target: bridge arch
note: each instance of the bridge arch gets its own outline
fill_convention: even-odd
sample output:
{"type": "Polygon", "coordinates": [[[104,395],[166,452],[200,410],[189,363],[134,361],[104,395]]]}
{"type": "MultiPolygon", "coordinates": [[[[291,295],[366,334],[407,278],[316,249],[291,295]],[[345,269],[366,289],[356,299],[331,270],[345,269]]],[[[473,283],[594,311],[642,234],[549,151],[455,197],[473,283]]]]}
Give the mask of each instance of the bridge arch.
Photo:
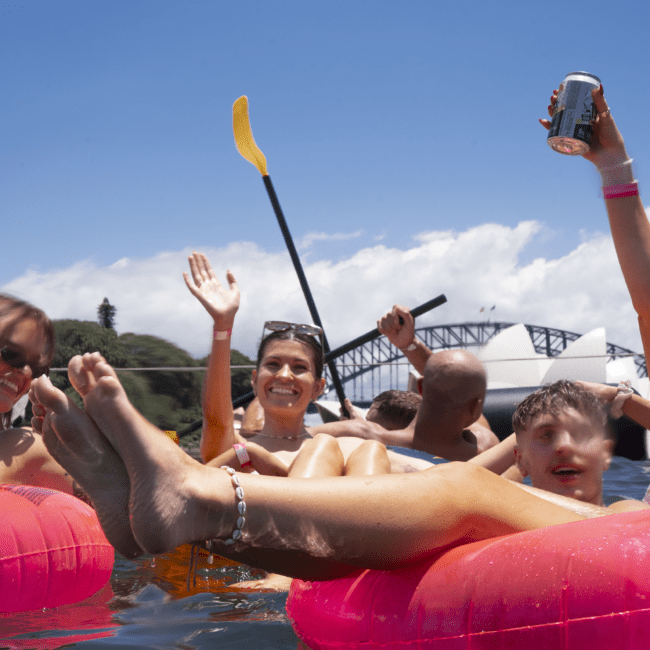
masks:
{"type": "MultiPolygon", "coordinates": [[[[335,360],[347,396],[354,400],[369,400],[382,391],[406,386],[409,364],[403,353],[382,336],[342,355],[335,360]]],[[[516,324],[509,322],[468,322],[416,328],[416,337],[433,351],[454,348],[477,348],[484,345],[498,333],[516,324]]],[[[551,357],[557,356],[572,342],[579,338],[582,334],[548,327],[525,324],[536,352],[551,357]]],[[[633,351],[607,342],[607,355],[612,359],[633,355],[639,378],[648,376],[645,357],[633,351]]],[[[328,389],[334,389],[327,369],[325,373],[328,389]]]]}

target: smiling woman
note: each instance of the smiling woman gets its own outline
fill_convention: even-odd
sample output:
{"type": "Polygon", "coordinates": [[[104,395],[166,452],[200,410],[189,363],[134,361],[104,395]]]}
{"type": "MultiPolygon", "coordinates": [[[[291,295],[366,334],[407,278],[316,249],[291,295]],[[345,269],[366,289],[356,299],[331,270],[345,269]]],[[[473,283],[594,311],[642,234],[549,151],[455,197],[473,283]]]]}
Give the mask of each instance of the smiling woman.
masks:
{"type": "Polygon", "coordinates": [[[320,395],[324,387],[324,380],[322,376],[322,362],[317,366],[317,359],[322,358],[322,350],[318,349],[314,350],[316,343],[312,335],[302,333],[293,329],[294,325],[288,324],[287,330],[273,332],[264,339],[259,351],[257,367],[252,376],[253,389],[265,413],[265,426],[261,433],[268,436],[269,427],[266,422],[279,418],[284,439],[293,430],[297,437],[303,437],[308,434],[303,421],[309,403],[320,395]],[[289,417],[293,411],[295,416],[289,417]]]}
{"type": "Polygon", "coordinates": [[[32,379],[47,373],[54,353],[54,330],[51,322],[44,312],[30,304],[5,294],[0,294],[0,413],[2,413],[2,429],[8,429],[11,425],[11,415],[14,404],[28,391],[32,379]]]}
{"type": "MultiPolygon", "coordinates": [[[[316,399],[323,390],[323,351],[318,339],[319,328],[270,320],[264,327],[272,332],[262,340],[258,353],[256,366],[252,378],[253,388],[264,412],[264,424],[262,429],[253,439],[256,445],[249,445],[249,452],[256,453],[258,444],[262,451],[276,456],[286,471],[303,444],[311,436],[304,424],[304,416],[310,401],[316,399]]],[[[204,386],[203,407],[204,422],[201,443],[201,452],[204,462],[209,462],[225,453],[232,452],[233,445],[250,443],[235,433],[230,384],[230,336],[239,304],[239,290],[233,275],[228,271],[228,288],[221,285],[206,257],[198,252],[189,257],[191,276],[184,274],[186,284],[194,296],[201,302],[213,319],[213,343],[204,386]]],[[[264,473],[259,461],[259,453],[253,460],[252,466],[264,473]]]]}
{"type": "Polygon", "coordinates": [[[201,303],[213,319],[213,337],[212,348],[204,385],[201,454],[204,462],[212,464],[227,464],[247,471],[304,478],[345,473],[381,473],[391,471],[391,462],[384,446],[374,441],[359,438],[322,436],[315,429],[305,427],[304,417],[310,402],[318,398],[324,389],[322,333],[318,327],[281,321],[266,321],[263,332],[271,331],[261,342],[252,379],[253,389],[264,413],[264,423],[261,430],[251,438],[244,439],[235,431],[231,395],[230,360],[230,338],[240,299],[238,286],[232,273],[227,273],[228,287],[221,285],[205,255],[195,252],[189,259],[191,273],[183,275],[190,291],[201,303]],[[246,448],[236,453],[234,446],[246,448]]]}
{"type": "Polygon", "coordinates": [[[44,312],[29,303],[5,294],[0,294],[0,455],[0,483],[26,484],[72,492],[72,481],[66,472],[53,459],[45,448],[40,435],[33,432],[30,427],[11,428],[13,408],[20,398],[28,392],[32,379],[47,373],[54,354],[54,330],[51,322],[44,312]]]}

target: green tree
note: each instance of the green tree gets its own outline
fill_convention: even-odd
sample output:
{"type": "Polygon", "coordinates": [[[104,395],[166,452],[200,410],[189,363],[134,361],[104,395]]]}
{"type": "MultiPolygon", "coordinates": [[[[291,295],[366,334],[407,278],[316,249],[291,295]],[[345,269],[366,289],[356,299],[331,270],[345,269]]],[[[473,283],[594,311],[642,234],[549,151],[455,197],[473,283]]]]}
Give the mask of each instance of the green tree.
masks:
{"type": "MultiPolygon", "coordinates": [[[[120,379],[124,378],[125,389],[135,406],[150,420],[162,428],[175,430],[201,417],[201,384],[204,373],[200,371],[149,370],[140,372],[120,373],[120,379]]],[[[169,342],[154,336],[124,333],[119,338],[129,358],[129,367],[140,368],[164,368],[199,367],[201,364],[184,350],[169,342]]]]}
{"type": "Polygon", "coordinates": [[[98,317],[98,323],[105,328],[115,330],[115,321],[116,307],[115,307],[109,303],[108,298],[105,297],[97,309],[98,317]]]}
{"type": "MultiPolygon", "coordinates": [[[[56,337],[56,353],[52,368],[66,368],[70,359],[75,355],[98,351],[115,367],[129,399],[145,417],[163,429],[180,430],[202,418],[201,399],[202,385],[205,372],[201,370],[162,370],[158,368],[204,368],[207,364],[207,358],[196,360],[185,351],[170,342],[153,336],[128,333],[118,336],[114,330],[88,321],[60,320],[54,322],[56,337]],[[153,368],[145,371],[127,371],[120,368],[153,368]]],[[[235,367],[244,365],[253,366],[252,361],[234,349],[231,354],[233,398],[251,391],[250,381],[252,369],[235,367]]],[[[72,387],[65,372],[52,372],[52,381],[81,406],[81,400],[72,387]]]]}
{"type": "MultiPolygon", "coordinates": [[[[99,351],[112,366],[119,367],[126,367],[128,358],[123,345],[119,340],[115,331],[101,326],[97,323],[68,319],[53,321],[56,337],[55,354],[52,364],[52,368],[66,368],[70,359],[76,355],[81,355],[87,352],[99,351]]],[[[66,372],[54,372],[52,376],[53,383],[58,387],[67,392],[71,387],[66,372]]]]}
{"type": "Polygon", "coordinates": [[[233,400],[241,396],[251,392],[252,388],[251,380],[252,376],[252,368],[237,368],[237,366],[255,366],[255,362],[236,350],[231,350],[231,376],[232,396],[233,400]]]}

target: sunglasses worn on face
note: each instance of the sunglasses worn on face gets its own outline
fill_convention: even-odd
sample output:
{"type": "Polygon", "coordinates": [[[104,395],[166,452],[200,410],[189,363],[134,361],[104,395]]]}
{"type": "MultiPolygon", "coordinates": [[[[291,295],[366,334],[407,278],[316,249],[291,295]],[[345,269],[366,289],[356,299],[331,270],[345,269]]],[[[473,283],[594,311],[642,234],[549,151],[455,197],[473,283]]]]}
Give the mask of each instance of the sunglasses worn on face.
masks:
{"type": "Polygon", "coordinates": [[[0,349],[0,357],[5,364],[16,369],[22,369],[27,365],[30,367],[33,379],[39,377],[45,374],[49,374],[49,369],[47,366],[29,363],[24,353],[17,350],[13,350],[6,346],[1,348],[0,349]]]}

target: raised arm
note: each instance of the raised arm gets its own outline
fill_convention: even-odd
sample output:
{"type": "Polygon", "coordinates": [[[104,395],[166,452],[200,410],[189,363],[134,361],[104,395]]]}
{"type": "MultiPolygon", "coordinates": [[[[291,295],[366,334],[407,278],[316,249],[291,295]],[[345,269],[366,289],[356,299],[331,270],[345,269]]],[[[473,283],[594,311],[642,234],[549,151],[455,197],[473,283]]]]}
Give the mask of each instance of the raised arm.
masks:
{"type": "Polygon", "coordinates": [[[408,308],[396,304],[392,310],[378,320],[377,327],[381,334],[385,335],[392,344],[402,351],[409,361],[419,373],[423,374],[427,360],[434,353],[415,337],[415,321],[408,308]]]}
{"type": "Polygon", "coordinates": [[[619,417],[623,414],[647,429],[650,429],[650,401],[628,390],[623,392],[615,386],[588,382],[578,382],[586,388],[594,393],[599,399],[610,411],[612,417],[619,417]]]}
{"type": "Polygon", "coordinates": [[[515,456],[514,449],[516,445],[516,435],[513,433],[502,441],[472,458],[468,462],[476,464],[489,470],[497,474],[502,475],[514,465],[515,461],[515,456]]]}
{"type": "Polygon", "coordinates": [[[202,403],[203,411],[203,429],[200,444],[200,450],[203,461],[207,462],[230,449],[238,439],[235,435],[231,391],[230,350],[231,333],[240,298],[238,287],[233,274],[227,271],[228,288],[223,287],[217,278],[206,256],[195,252],[189,258],[190,272],[183,275],[189,290],[196,297],[213,319],[213,341],[204,386],[202,403]]]}
{"type": "MultiPolygon", "coordinates": [[[[650,353],[650,227],[634,177],[632,162],[627,153],[623,138],[617,127],[606,102],[602,85],[592,93],[598,114],[595,125],[591,148],[584,157],[596,166],[602,178],[606,207],[613,239],[620,265],[635,309],[638,315],[646,358],[650,353]]],[[[548,109],[551,116],[557,100],[557,91],[553,91],[548,109]]],[[[550,120],[539,120],[547,130],[550,126],[550,120]]]]}

